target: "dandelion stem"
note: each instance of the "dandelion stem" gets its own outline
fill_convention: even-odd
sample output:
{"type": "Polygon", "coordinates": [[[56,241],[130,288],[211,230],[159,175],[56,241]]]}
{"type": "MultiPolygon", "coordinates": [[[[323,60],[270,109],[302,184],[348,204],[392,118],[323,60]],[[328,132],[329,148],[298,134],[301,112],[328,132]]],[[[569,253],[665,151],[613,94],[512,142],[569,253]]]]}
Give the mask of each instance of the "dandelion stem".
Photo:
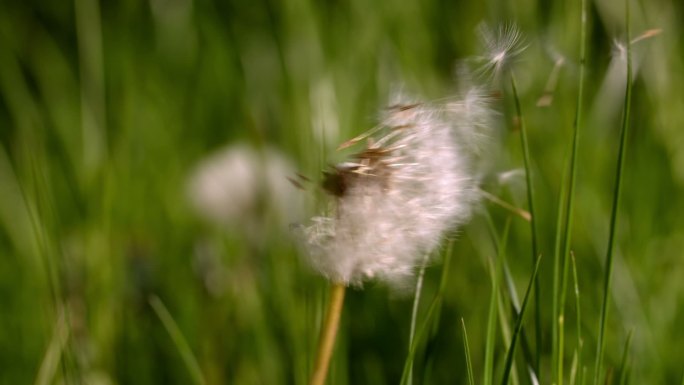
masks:
{"type": "Polygon", "coordinates": [[[341,283],[332,283],[330,289],[330,299],[324,323],[322,326],[315,364],[309,385],[324,385],[333,351],[333,350],[338,329],[344,301],[345,291],[345,286],[341,283]]]}

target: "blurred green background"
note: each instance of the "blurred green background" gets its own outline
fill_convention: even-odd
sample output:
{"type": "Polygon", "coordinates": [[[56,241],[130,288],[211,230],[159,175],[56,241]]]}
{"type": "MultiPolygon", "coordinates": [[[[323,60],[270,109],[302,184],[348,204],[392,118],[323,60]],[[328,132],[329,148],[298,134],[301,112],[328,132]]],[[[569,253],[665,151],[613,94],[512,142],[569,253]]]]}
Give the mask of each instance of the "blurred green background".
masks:
{"type": "MultiPolygon", "coordinates": [[[[177,347],[148,299],[158,297],[178,326],[208,384],[302,384],[308,380],[328,285],[303,263],[289,224],[303,223],[325,204],[314,187],[300,192],[285,180],[299,172],[317,181],[326,164],[341,160],[334,150],[338,143],[370,128],[397,87],[432,100],[458,93],[458,62],[481,52],[476,30],[482,21],[492,26],[513,22],[519,26],[528,48],[514,65],[529,133],[541,246],[541,382],[550,384],[551,284],[556,207],[575,114],[579,66],[579,1],[347,1],[274,0],[250,1],[164,0],[103,2],[3,1],[0,8],[0,384],[185,384],[194,381],[177,347]],[[550,106],[537,106],[559,58],[563,58],[550,106]],[[204,175],[197,164],[214,165],[204,175]]],[[[634,43],[635,85],[607,340],[606,369],[617,371],[628,331],[632,330],[632,384],[672,384],[681,382],[684,339],[684,200],[684,45],[684,3],[675,0],[631,1],[633,37],[655,28],[659,35],[634,43]]],[[[602,293],[601,289],[625,81],[625,64],[615,42],[625,42],[624,1],[590,0],[586,99],[581,141],[572,249],[577,257],[584,343],[584,365],[591,374],[602,293]]],[[[490,283],[487,260],[497,255],[485,212],[500,232],[510,212],[483,200],[475,218],[456,237],[440,320],[415,361],[415,384],[467,383],[460,319],[466,322],[476,378],[482,377],[490,283]]],[[[329,384],[379,384],[399,382],[407,349],[412,297],[372,283],[348,293],[329,384]]],[[[494,88],[497,117],[491,148],[482,155],[482,189],[526,209],[522,158],[508,90],[494,88]]],[[[520,294],[531,274],[530,225],[514,216],[507,255],[520,294]]],[[[437,262],[427,269],[422,310],[436,290],[442,267],[437,262]]],[[[570,368],[577,324],[567,321],[566,368],[570,368]]],[[[506,346],[499,336],[495,364],[500,371],[506,346]]],[[[568,320],[575,318],[574,299],[568,299],[568,320]]],[[[532,309],[526,316],[526,328],[533,328],[532,309]]],[[[529,382],[521,368],[520,383],[529,382]]]]}

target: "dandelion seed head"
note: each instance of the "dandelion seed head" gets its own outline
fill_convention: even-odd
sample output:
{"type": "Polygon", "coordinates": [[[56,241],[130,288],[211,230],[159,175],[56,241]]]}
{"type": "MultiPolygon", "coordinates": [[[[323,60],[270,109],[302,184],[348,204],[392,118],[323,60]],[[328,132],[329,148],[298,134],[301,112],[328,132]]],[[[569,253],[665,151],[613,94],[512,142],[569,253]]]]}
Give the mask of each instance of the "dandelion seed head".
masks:
{"type": "Polygon", "coordinates": [[[475,183],[470,171],[473,137],[489,113],[476,92],[461,101],[437,104],[420,102],[398,95],[384,112],[381,124],[373,131],[374,135],[362,135],[345,144],[363,147],[350,160],[325,171],[323,187],[333,198],[326,215],[315,217],[302,230],[310,261],[314,268],[330,280],[351,285],[361,285],[365,280],[376,279],[397,287],[411,277],[423,257],[438,246],[445,233],[454,229],[470,217],[472,206],[477,197],[475,183]]]}

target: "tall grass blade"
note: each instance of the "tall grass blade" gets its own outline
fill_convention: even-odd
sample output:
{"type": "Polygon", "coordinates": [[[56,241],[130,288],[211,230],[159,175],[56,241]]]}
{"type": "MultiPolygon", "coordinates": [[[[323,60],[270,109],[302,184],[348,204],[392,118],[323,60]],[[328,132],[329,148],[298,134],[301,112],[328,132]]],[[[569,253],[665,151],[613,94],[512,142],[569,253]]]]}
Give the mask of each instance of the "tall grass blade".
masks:
{"type": "Polygon", "coordinates": [[[621,360],[619,385],[625,385],[627,381],[629,370],[629,353],[631,345],[633,334],[633,330],[630,330],[628,334],[623,353],[621,360]]]}
{"type": "Polygon", "coordinates": [[[564,233],[563,239],[564,247],[561,263],[563,267],[560,285],[560,297],[556,315],[558,324],[558,334],[556,338],[558,343],[556,355],[557,363],[556,381],[558,385],[563,385],[563,367],[565,351],[564,347],[565,333],[565,301],[567,293],[568,271],[568,262],[572,240],[573,209],[577,176],[577,155],[578,151],[584,99],[584,74],[587,51],[587,0],[582,0],[580,15],[580,62],[579,83],[577,91],[577,106],[575,110],[575,119],[573,123],[572,148],[570,155],[570,172],[566,199],[564,233]]]}
{"type": "Polygon", "coordinates": [[[575,385],[576,383],[577,373],[579,364],[578,363],[578,352],[577,349],[573,355],[573,358],[570,371],[569,381],[569,385],[575,385]]]}
{"type": "MultiPolygon", "coordinates": [[[[520,126],[520,135],[524,161],[527,197],[530,216],[531,216],[530,227],[532,242],[532,263],[534,264],[539,252],[537,236],[537,223],[538,219],[536,215],[534,203],[534,190],[532,180],[532,174],[529,147],[526,126],[518,93],[515,78],[511,73],[511,83],[516,112],[520,126]]],[[[535,288],[534,292],[535,312],[534,316],[535,322],[535,357],[533,365],[536,372],[539,368],[541,337],[541,314],[539,281],[536,277],[534,284],[535,288]]]]}
{"type": "Polygon", "coordinates": [[[608,244],[605,267],[603,285],[603,297],[599,327],[595,368],[594,377],[594,385],[598,385],[600,380],[600,375],[602,370],[605,339],[605,330],[607,322],[608,312],[608,307],[612,277],[615,237],[621,193],[622,181],[627,143],[627,135],[629,127],[632,93],[632,71],[630,33],[630,21],[629,2],[625,0],[626,38],[626,58],[627,62],[626,87],[622,120],[614,189],[613,198],[613,204],[611,213],[608,244]]]}
{"type": "Polygon", "coordinates": [[[406,359],[400,382],[401,385],[406,385],[408,380],[410,369],[409,363],[414,361],[415,353],[418,345],[426,333],[428,329],[429,323],[435,313],[437,308],[440,301],[439,296],[435,296],[429,306],[424,320],[423,321],[417,331],[414,339],[409,351],[407,359],[406,359]]]}
{"type": "Polygon", "coordinates": [[[497,307],[499,292],[499,284],[508,236],[510,225],[510,217],[506,222],[501,240],[498,245],[498,254],[495,266],[491,266],[491,291],[489,307],[489,312],[487,326],[484,372],[484,385],[491,385],[493,376],[494,348],[496,336],[496,331],[497,307]]]}
{"type": "Polygon", "coordinates": [[[561,256],[563,229],[564,212],[568,180],[569,164],[569,159],[566,158],[559,193],[557,211],[557,217],[554,247],[552,294],[552,311],[551,334],[552,339],[551,348],[551,358],[552,378],[557,378],[558,368],[558,333],[560,320],[559,315],[559,295],[561,283],[561,256]]]}
{"type": "Polygon", "coordinates": [[[60,363],[69,337],[69,330],[63,309],[58,316],[55,324],[52,337],[42,361],[34,384],[37,385],[46,385],[53,384],[60,363]]]}
{"type": "MultiPolygon", "coordinates": [[[[431,324],[433,328],[438,328],[438,319],[441,309],[445,289],[448,281],[450,261],[453,247],[453,240],[450,240],[445,253],[442,273],[438,290],[430,304],[426,313],[425,317],[416,332],[411,331],[411,340],[409,348],[409,352],[405,361],[404,367],[400,384],[407,384],[411,380],[412,365],[415,357],[415,353],[418,345],[425,335],[429,331],[431,324]]],[[[414,302],[414,308],[416,307],[414,302]]]]}
{"type": "Polygon", "coordinates": [[[167,309],[162,302],[157,296],[153,295],[148,300],[152,308],[162,323],[164,327],[170,336],[187,368],[194,383],[198,385],[204,385],[206,383],[198,362],[180,329],[167,309]]]}
{"type": "MultiPolygon", "coordinates": [[[[577,343],[576,352],[578,368],[582,366],[582,354],[583,344],[581,322],[580,294],[579,287],[575,256],[573,251],[571,252],[571,256],[573,276],[574,282],[575,304],[576,310],[577,343]]],[[[583,385],[583,376],[580,377],[579,385],[583,385]]]]}
{"type": "MultiPolygon", "coordinates": [[[[420,304],[420,300],[423,283],[427,260],[429,255],[427,253],[423,258],[416,283],[414,298],[412,309],[410,329],[409,336],[409,350],[413,342],[415,332],[417,317],[418,309],[420,304]]],[[[412,385],[413,381],[413,360],[404,364],[409,365],[409,372],[408,385],[412,385]]]]}
{"type": "Polygon", "coordinates": [[[502,381],[502,385],[507,385],[509,380],[513,364],[517,342],[521,331],[525,313],[531,292],[538,273],[540,262],[542,258],[540,254],[535,264],[532,276],[526,290],[525,294],[519,314],[517,318],[515,329],[512,338],[511,343],[506,356],[502,381]]]}
{"type": "Polygon", "coordinates": [[[468,385],[475,385],[472,367],[471,357],[470,352],[468,338],[465,323],[463,318],[461,318],[461,322],[463,334],[464,342],[464,352],[466,357],[466,361],[468,377],[468,385]]]}
{"type": "Polygon", "coordinates": [[[576,105],[576,111],[573,126],[573,134],[569,176],[567,198],[565,213],[564,235],[563,239],[564,245],[564,250],[562,256],[562,268],[560,288],[560,297],[557,316],[558,328],[558,334],[556,338],[558,342],[556,355],[557,363],[557,385],[563,385],[564,341],[564,323],[565,305],[567,289],[568,271],[568,262],[570,250],[572,242],[573,211],[578,159],[577,158],[579,143],[581,123],[583,116],[583,110],[585,75],[586,58],[587,22],[587,0],[581,0],[580,23],[580,66],[578,90],[576,105]]]}

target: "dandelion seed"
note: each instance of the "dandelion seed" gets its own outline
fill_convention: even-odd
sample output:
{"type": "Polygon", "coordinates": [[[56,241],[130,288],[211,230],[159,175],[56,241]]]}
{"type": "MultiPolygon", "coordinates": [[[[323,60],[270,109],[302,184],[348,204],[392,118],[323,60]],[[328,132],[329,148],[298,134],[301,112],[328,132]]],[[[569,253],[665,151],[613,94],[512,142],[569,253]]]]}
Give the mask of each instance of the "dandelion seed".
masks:
{"type": "Polygon", "coordinates": [[[381,125],[345,143],[341,147],[349,147],[366,141],[366,145],[347,162],[339,164],[324,172],[323,188],[334,198],[327,215],[313,218],[310,224],[302,230],[310,262],[316,270],[332,281],[348,285],[360,285],[367,279],[377,279],[393,286],[401,286],[405,279],[411,277],[422,258],[436,247],[446,232],[454,229],[468,219],[477,196],[477,191],[470,167],[475,142],[481,141],[489,112],[480,93],[474,92],[461,101],[441,104],[418,103],[401,97],[386,110],[381,125]]]}
{"type": "Polygon", "coordinates": [[[523,41],[522,35],[516,25],[508,23],[500,26],[494,30],[482,23],[478,28],[479,35],[485,51],[484,55],[475,58],[482,64],[481,73],[488,74],[497,80],[503,70],[510,65],[514,59],[524,51],[526,47],[523,41]]]}

